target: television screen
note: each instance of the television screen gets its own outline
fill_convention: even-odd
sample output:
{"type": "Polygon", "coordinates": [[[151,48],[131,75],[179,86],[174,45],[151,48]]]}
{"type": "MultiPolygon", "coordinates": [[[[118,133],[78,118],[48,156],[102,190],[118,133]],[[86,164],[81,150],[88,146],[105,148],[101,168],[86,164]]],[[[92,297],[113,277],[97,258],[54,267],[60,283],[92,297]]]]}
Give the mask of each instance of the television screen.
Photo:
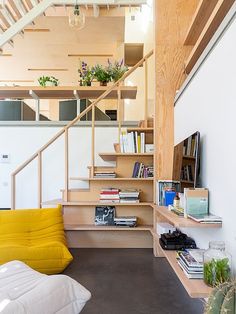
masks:
{"type": "Polygon", "coordinates": [[[181,142],[174,146],[173,172],[173,176],[172,179],[176,181],[180,181],[180,192],[184,192],[184,188],[194,188],[199,185],[200,163],[200,133],[196,132],[181,142]]]}

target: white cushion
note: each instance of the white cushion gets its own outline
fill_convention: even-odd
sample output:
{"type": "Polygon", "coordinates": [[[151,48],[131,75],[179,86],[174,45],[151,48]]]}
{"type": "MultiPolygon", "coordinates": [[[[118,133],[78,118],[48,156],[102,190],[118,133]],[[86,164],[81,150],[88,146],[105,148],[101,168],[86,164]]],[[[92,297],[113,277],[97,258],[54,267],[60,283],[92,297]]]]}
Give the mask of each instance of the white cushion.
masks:
{"type": "Polygon", "coordinates": [[[91,296],[90,292],[77,282],[68,276],[62,275],[52,275],[50,276],[42,274],[32,269],[20,261],[13,261],[0,266],[0,314],[40,314],[44,313],[51,314],[78,314],[82,309],[91,296]]]}

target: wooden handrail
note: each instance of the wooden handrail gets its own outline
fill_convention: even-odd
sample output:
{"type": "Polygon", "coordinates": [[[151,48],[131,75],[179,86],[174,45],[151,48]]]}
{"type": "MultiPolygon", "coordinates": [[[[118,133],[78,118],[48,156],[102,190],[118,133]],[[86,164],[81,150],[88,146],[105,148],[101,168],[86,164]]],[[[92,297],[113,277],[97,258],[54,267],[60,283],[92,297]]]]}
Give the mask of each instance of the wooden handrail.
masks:
{"type": "Polygon", "coordinates": [[[154,51],[152,50],[147,54],[133,67],[126,72],[125,72],[123,76],[110,87],[94,101],[81,113],[74,119],[71,121],[50,140],[38,150],[28,159],[13,172],[11,176],[12,180],[12,206],[14,209],[15,205],[15,176],[37,157],[40,156],[41,159],[41,156],[42,152],[59,138],[62,134],[67,133],[68,129],[74,125],[76,123],[93,108],[102,100],[108,95],[117,87],[119,87],[122,82],[139,67],[150,57],[153,55],[154,51]]]}

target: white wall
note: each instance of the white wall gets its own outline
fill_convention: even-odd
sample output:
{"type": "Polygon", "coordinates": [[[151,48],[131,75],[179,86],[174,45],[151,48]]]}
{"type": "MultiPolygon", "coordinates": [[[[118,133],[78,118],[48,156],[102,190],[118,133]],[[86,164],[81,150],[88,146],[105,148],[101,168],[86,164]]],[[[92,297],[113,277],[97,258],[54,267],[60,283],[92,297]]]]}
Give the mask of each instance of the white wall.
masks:
{"type": "Polygon", "coordinates": [[[175,109],[175,143],[179,142],[197,130],[201,132],[201,174],[203,186],[209,188],[210,192],[210,211],[223,217],[223,225],[222,229],[209,229],[187,230],[189,234],[193,236],[199,246],[204,248],[208,246],[208,240],[225,240],[227,249],[233,256],[235,270],[236,268],[236,195],[235,191],[236,173],[236,147],[235,143],[236,127],[236,85],[235,81],[236,73],[236,43],[235,39],[236,33],[236,19],[225,33],[207,59],[200,68],[196,75],[177,102],[175,109]]]}
{"type": "MultiPolygon", "coordinates": [[[[17,126],[15,127],[0,127],[0,154],[6,153],[10,154],[10,163],[0,163],[0,208],[6,208],[10,207],[10,192],[11,184],[10,179],[11,173],[34,153],[38,149],[48,141],[57,132],[62,128],[56,127],[37,127],[17,126]]],[[[43,201],[61,198],[60,189],[64,189],[64,138],[61,137],[43,153],[43,201]]],[[[91,165],[91,127],[75,127],[69,130],[69,155],[70,161],[69,176],[77,176],[84,177],[88,176],[88,171],[87,166],[91,165]]],[[[27,166],[24,171],[17,176],[17,208],[27,208],[37,207],[37,164],[35,160],[31,165],[27,166]]],[[[95,132],[96,144],[95,148],[96,160],[96,165],[110,165],[106,163],[98,156],[98,152],[110,152],[114,151],[112,143],[117,142],[118,134],[118,129],[115,127],[96,127],[95,132]]],[[[86,187],[87,183],[71,181],[69,187],[86,187]]]]}

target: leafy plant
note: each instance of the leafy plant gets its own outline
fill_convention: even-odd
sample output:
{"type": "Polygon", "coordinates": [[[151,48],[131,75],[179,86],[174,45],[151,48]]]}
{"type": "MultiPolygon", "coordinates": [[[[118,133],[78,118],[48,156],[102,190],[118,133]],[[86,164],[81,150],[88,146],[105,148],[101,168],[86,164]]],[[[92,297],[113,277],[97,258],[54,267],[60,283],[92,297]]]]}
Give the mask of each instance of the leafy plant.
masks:
{"type": "Polygon", "coordinates": [[[47,82],[49,82],[53,83],[54,86],[58,86],[59,82],[60,81],[53,76],[43,76],[39,78],[38,81],[40,85],[41,86],[45,87],[47,82]]]}
{"type": "Polygon", "coordinates": [[[128,67],[124,65],[124,63],[123,59],[120,61],[115,61],[113,64],[108,58],[108,71],[113,81],[118,81],[124,74],[128,69],[128,67]]]}
{"type": "Polygon", "coordinates": [[[94,78],[94,69],[89,67],[84,61],[82,61],[79,69],[78,70],[80,77],[80,85],[83,86],[90,86],[92,81],[94,78]]]}
{"type": "Polygon", "coordinates": [[[236,312],[236,307],[235,309],[236,301],[236,283],[234,282],[226,282],[224,283],[219,285],[213,289],[209,297],[207,304],[206,304],[204,313],[207,314],[213,314],[230,313],[235,314],[236,312]]]}
{"type": "Polygon", "coordinates": [[[207,262],[204,263],[204,282],[210,286],[214,287],[219,284],[228,281],[230,278],[230,271],[229,260],[228,258],[224,258],[219,260],[213,259],[211,261],[207,262]]]}
{"type": "Polygon", "coordinates": [[[107,67],[103,67],[102,65],[97,64],[97,65],[93,67],[94,72],[94,76],[99,82],[104,83],[109,83],[107,82],[111,81],[111,76],[109,72],[109,69],[107,67]]]}

